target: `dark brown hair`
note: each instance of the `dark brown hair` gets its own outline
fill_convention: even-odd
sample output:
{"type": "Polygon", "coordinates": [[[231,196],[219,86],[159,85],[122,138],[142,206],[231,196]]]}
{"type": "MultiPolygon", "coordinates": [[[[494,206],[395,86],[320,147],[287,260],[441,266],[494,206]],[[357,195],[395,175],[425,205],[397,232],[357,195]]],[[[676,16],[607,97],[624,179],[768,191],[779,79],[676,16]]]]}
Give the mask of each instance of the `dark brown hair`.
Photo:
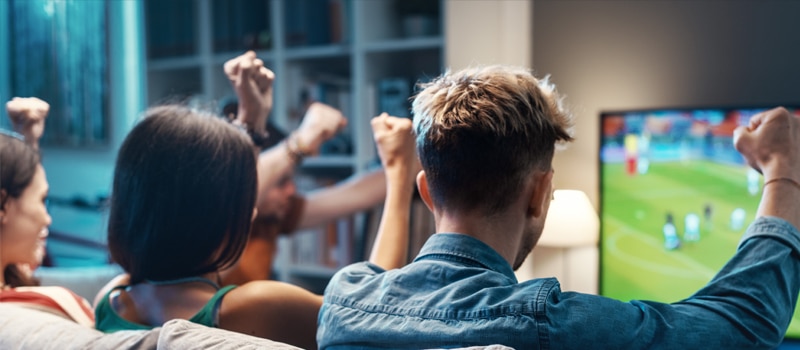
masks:
{"type": "Polygon", "coordinates": [[[134,127],[122,145],[117,159],[112,190],[108,234],[108,242],[112,258],[130,274],[132,284],[146,280],[161,281],[199,275],[223,269],[233,264],[240,256],[246,244],[256,197],[256,159],[252,143],[246,135],[224,121],[208,113],[198,112],[182,106],[168,105],[149,109],[144,119],[134,127]]]}
{"type": "Polygon", "coordinates": [[[505,66],[487,66],[467,69],[442,75],[431,82],[420,85],[422,89],[413,100],[414,126],[417,137],[417,149],[428,182],[434,204],[442,208],[468,211],[477,210],[487,215],[500,212],[519,196],[519,189],[525,178],[535,169],[549,172],[556,143],[571,141],[572,118],[564,110],[553,86],[546,79],[538,80],[527,69],[505,66]]]}

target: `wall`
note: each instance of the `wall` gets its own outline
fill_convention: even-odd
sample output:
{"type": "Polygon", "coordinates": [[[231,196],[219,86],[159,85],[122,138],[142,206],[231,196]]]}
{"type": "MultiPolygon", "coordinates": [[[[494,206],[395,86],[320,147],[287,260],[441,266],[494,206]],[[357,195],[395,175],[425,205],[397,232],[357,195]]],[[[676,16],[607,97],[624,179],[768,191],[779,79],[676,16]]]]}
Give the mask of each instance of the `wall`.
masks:
{"type": "Polygon", "coordinates": [[[470,1],[448,0],[445,3],[445,66],[455,70],[481,64],[508,64],[524,66],[529,66],[532,58],[531,22],[530,16],[533,5],[533,0],[474,0],[470,1]]]}
{"type": "Polygon", "coordinates": [[[564,151],[558,153],[554,162],[557,187],[584,190],[597,208],[598,200],[597,154],[599,141],[598,116],[599,111],[654,107],[722,105],[747,105],[800,103],[800,32],[797,15],[800,11],[800,2],[780,1],[572,1],[535,0],[533,12],[533,63],[538,75],[550,74],[577,118],[576,141],[564,151]]]}
{"type": "MultiPolygon", "coordinates": [[[[126,1],[121,2],[109,1],[110,85],[111,143],[109,147],[99,150],[43,148],[43,163],[47,173],[50,186],[50,193],[55,196],[68,198],[77,195],[93,201],[99,195],[108,195],[113,174],[113,169],[117,151],[122,141],[144,107],[144,61],[142,15],[142,3],[126,1]]],[[[54,222],[58,223],[58,218],[54,218],[54,222]]]]}

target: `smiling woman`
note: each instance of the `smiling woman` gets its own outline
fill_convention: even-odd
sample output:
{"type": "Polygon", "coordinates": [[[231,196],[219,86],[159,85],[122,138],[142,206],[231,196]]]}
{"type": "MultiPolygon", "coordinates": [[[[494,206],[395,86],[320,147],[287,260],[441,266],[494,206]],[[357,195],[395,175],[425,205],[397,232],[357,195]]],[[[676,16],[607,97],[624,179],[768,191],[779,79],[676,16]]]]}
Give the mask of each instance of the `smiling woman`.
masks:
{"type": "Polygon", "coordinates": [[[44,169],[40,163],[40,158],[35,146],[44,130],[44,120],[50,107],[47,103],[36,98],[20,99],[16,98],[7,104],[7,109],[16,129],[27,137],[24,141],[20,135],[13,133],[0,133],[0,182],[0,272],[0,302],[20,304],[24,306],[48,311],[91,327],[94,323],[91,308],[86,301],[65,288],[57,287],[37,287],[38,283],[32,276],[33,271],[42,261],[44,254],[44,246],[51,220],[45,204],[48,192],[48,185],[44,169]]]}
{"type": "Polygon", "coordinates": [[[39,155],[20,139],[8,134],[0,134],[0,161],[4,166],[0,168],[0,241],[0,266],[3,272],[0,281],[4,285],[20,286],[33,283],[18,264],[33,266],[40,264],[43,253],[43,245],[51,219],[48,214],[44,202],[48,187],[44,171],[39,162],[39,155]]]}

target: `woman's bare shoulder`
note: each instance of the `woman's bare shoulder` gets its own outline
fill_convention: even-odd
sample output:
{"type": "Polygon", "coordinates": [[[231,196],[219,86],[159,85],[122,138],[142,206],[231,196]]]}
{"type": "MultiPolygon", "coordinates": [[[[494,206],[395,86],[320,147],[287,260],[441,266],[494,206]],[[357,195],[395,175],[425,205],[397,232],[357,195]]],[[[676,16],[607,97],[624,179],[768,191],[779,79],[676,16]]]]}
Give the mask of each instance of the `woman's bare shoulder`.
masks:
{"type": "Polygon", "coordinates": [[[253,281],[240,286],[230,291],[223,300],[219,315],[221,328],[283,342],[307,349],[312,349],[316,348],[315,336],[317,315],[322,304],[322,296],[310,292],[300,287],[278,281],[253,281]]]}
{"type": "Polygon", "coordinates": [[[108,282],[99,290],[94,299],[92,306],[96,307],[101,299],[110,291],[115,287],[122,285],[126,285],[130,283],[130,276],[126,273],[122,273],[113,278],[108,282]]]}
{"type": "Polygon", "coordinates": [[[260,307],[266,307],[271,310],[276,308],[306,306],[310,306],[319,308],[322,303],[322,296],[310,292],[300,287],[283,282],[262,280],[264,281],[252,281],[237,287],[230,292],[225,298],[225,305],[236,307],[242,307],[246,309],[250,309],[260,307]]]}

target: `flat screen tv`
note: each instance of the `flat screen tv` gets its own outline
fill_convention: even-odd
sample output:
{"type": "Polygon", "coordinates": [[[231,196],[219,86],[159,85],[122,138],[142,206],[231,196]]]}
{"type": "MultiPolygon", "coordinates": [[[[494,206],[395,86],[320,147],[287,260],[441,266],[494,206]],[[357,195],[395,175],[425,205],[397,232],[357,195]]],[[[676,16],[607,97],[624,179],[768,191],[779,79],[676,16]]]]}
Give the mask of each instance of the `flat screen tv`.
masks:
{"type": "MultiPolygon", "coordinates": [[[[688,297],[707,283],[733,254],[747,226],[754,218],[760,197],[763,178],[749,167],[733,146],[732,139],[734,128],[747,123],[752,116],[768,108],[715,108],[667,109],[609,112],[601,113],[599,165],[601,236],[600,263],[600,294],[620,300],[640,299],[673,302],[688,297]]],[[[800,313],[796,312],[787,333],[787,338],[800,339],[800,313]]],[[[787,107],[794,114],[800,116],[800,109],[787,107]]]]}

